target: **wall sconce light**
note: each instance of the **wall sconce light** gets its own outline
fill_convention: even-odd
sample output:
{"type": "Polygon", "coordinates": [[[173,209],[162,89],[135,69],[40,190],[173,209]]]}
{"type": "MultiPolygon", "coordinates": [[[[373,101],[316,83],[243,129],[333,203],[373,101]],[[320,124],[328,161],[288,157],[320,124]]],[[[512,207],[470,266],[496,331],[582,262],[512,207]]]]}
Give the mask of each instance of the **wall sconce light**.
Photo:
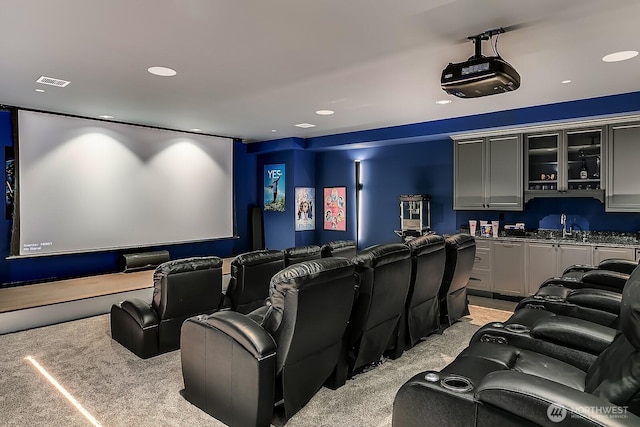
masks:
{"type": "Polygon", "coordinates": [[[355,174],[356,203],[356,248],[358,249],[360,244],[361,236],[362,219],[361,214],[362,211],[361,206],[361,193],[363,188],[362,179],[361,168],[361,164],[360,160],[355,160],[354,164],[355,174]]]}

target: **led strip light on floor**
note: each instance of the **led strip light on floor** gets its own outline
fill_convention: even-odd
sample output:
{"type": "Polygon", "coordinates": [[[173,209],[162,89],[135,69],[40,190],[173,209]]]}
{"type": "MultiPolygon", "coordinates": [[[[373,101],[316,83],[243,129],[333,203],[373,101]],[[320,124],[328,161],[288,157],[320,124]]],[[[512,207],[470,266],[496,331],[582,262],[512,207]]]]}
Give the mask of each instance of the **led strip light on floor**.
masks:
{"type": "Polygon", "coordinates": [[[101,425],[80,403],[75,400],[75,398],[60,385],[55,378],[53,378],[32,356],[28,356],[24,359],[28,361],[62,394],[82,415],[83,415],[91,422],[93,426],[101,427],[101,425]]]}

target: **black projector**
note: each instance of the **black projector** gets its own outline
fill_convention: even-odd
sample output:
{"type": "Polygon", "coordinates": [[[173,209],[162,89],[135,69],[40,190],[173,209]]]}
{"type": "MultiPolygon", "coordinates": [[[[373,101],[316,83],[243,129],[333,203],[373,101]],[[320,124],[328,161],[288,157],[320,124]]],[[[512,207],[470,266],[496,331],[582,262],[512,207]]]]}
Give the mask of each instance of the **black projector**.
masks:
{"type": "Polygon", "coordinates": [[[464,62],[456,63],[451,63],[443,70],[441,80],[441,86],[443,90],[449,94],[462,98],[471,98],[487,96],[516,90],[520,85],[520,76],[512,66],[498,56],[490,57],[473,57],[464,62]]]}

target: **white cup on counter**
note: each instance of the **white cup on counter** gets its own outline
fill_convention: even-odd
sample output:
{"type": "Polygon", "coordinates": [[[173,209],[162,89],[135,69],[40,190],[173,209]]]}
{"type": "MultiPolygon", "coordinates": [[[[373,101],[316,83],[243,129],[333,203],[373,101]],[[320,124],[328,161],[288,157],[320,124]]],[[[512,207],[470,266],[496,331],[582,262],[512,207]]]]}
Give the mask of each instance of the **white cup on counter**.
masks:
{"type": "Polygon", "coordinates": [[[475,236],[477,227],[477,220],[469,220],[469,226],[470,234],[473,236],[475,236]]]}
{"type": "Polygon", "coordinates": [[[499,221],[493,221],[491,222],[492,228],[492,234],[494,238],[498,237],[499,221]]]}

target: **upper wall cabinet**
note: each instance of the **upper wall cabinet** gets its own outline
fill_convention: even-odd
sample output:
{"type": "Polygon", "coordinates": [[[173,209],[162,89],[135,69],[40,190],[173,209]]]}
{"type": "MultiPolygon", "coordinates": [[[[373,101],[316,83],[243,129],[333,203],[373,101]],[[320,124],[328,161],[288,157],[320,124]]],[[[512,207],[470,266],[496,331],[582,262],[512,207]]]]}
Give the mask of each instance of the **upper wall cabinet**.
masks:
{"type": "Polygon", "coordinates": [[[585,129],[560,130],[552,132],[527,134],[525,138],[525,172],[526,180],[525,197],[527,201],[535,197],[594,197],[604,202],[603,158],[604,134],[602,126],[585,129]]]}
{"type": "Polygon", "coordinates": [[[607,186],[605,207],[608,212],[640,212],[640,169],[637,164],[640,157],[640,123],[631,123],[629,124],[613,125],[609,126],[609,140],[607,152],[607,186]]]}
{"type": "Polygon", "coordinates": [[[522,136],[519,134],[454,141],[454,210],[510,210],[521,211],[523,207],[522,136]]]}

